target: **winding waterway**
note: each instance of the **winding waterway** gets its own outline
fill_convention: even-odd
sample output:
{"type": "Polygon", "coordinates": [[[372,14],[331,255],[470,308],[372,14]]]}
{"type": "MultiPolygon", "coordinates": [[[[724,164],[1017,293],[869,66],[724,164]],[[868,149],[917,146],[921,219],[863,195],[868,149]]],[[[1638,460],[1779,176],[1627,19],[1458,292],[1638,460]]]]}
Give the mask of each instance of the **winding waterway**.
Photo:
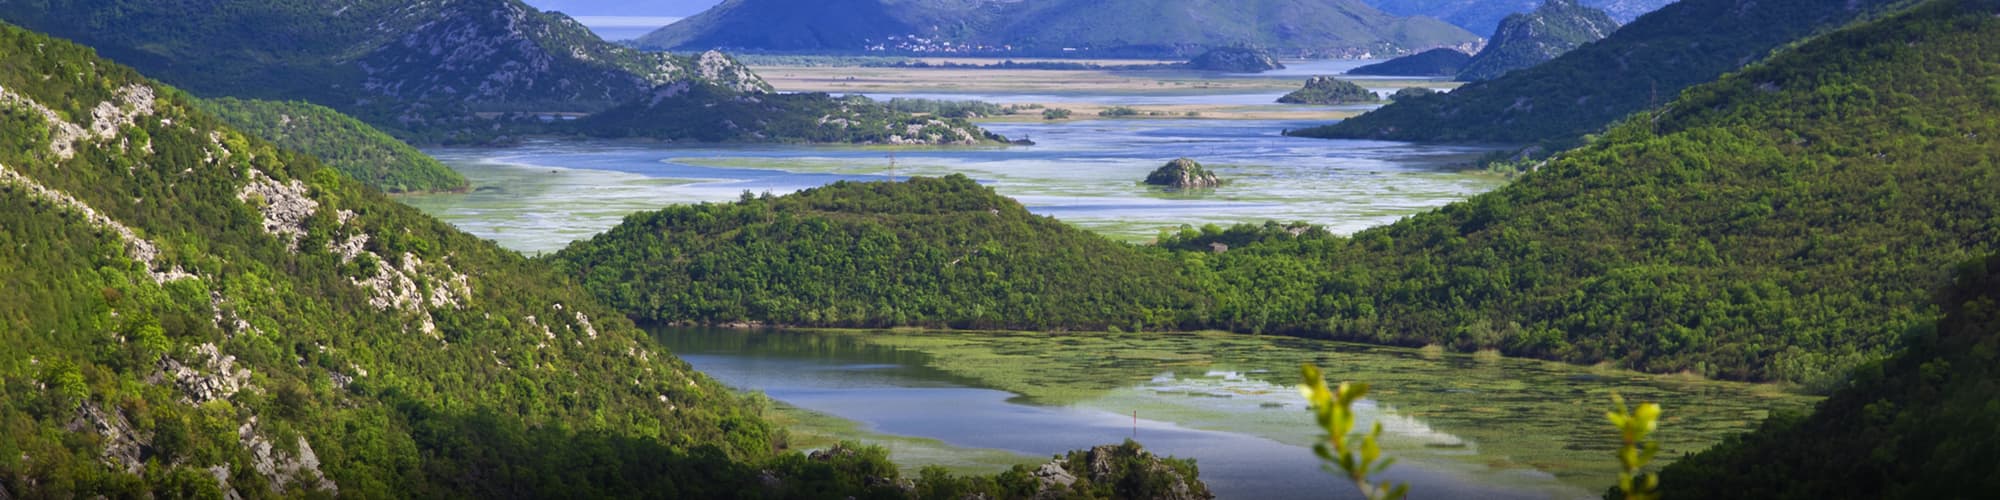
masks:
{"type": "MultiPolygon", "coordinates": [[[[794,430],[891,447],[893,458],[915,467],[953,454],[1016,457],[1011,463],[1039,463],[1063,451],[1134,438],[1157,453],[1196,459],[1203,478],[1223,498],[1338,498],[1353,491],[1322,471],[1308,446],[1317,434],[1294,385],[1299,362],[1319,363],[1333,378],[1375,383],[1375,396],[1359,405],[1364,427],[1383,422],[1386,448],[1400,460],[1386,478],[1412,483],[1415,498],[1593,498],[1615,482],[1616,435],[1601,417],[1614,391],[1636,400],[1663,402],[1667,408],[1664,457],[1677,457],[1749,428],[1775,408],[1800,409],[1811,400],[1766,386],[1714,382],[1549,363],[1295,339],[1218,334],[1094,334],[760,331],[659,329],[655,336],[698,369],[740,389],[759,391],[788,405],[858,424],[851,428],[794,430]]],[[[987,465],[959,469],[993,473],[1011,462],[990,458],[987,465]]]]}

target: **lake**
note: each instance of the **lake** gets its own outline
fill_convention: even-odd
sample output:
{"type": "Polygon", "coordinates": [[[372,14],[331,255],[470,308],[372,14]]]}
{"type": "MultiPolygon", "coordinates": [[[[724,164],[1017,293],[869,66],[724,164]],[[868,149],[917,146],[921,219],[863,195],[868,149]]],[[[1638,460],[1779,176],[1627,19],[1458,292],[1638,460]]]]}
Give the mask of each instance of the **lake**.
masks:
{"type": "Polygon", "coordinates": [[[1352,489],[1323,472],[1308,447],[1317,434],[1295,385],[1299,363],[1312,362],[1326,368],[1330,379],[1374,383],[1373,397],[1359,404],[1363,428],[1382,421],[1386,430],[1384,445],[1400,462],[1384,477],[1413,484],[1413,498],[1594,498],[1615,482],[1617,435],[1602,418],[1614,391],[1634,400],[1663,403],[1663,458],[1700,450],[1727,435],[1749,429],[1775,409],[1803,409],[1814,400],[1766,386],[1717,382],[1533,361],[1276,337],[1217,334],[1089,334],[802,331],[747,331],[661,328],[655,337],[696,368],[738,389],[760,391],[787,406],[805,445],[843,439],[886,446],[904,466],[944,463],[961,472],[996,472],[1016,463],[1038,464],[1061,452],[1134,438],[1154,452],[1196,459],[1204,480],[1223,498],[1353,498],[1352,489]]]}
{"type": "Polygon", "coordinates": [[[1500,177],[1457,170],[1488,151],[1484,148],[1371,141],[1336,141],[1282,137],[1280,131],[1320,123],[1252,120],[1164,119],[985,124],[993,132],[1036,141],[1036,146],[909,149],[790,145],[677,145],[606,142],[535,142],[509,148],[437,149],[427,151],[472,180],[474,193],[403,197],[404,201],[462,229],[524,252],[549,252],[609,228],[629,214],[679,204],[735,200],[744,192],[782,194],[844,180],[882,180],[912,176],[967,175],[1021,201],[1032,211],[1125,241],[1142,242],[1183,225],[1306,221],[1344,233],[1380,225],[1494,189],[1506,181],[1500,177]],[[1150,171],[1179,156],[1198,159],[1231,183],[1205,192],[1175,193],[1139,184],[1150,171]]]}

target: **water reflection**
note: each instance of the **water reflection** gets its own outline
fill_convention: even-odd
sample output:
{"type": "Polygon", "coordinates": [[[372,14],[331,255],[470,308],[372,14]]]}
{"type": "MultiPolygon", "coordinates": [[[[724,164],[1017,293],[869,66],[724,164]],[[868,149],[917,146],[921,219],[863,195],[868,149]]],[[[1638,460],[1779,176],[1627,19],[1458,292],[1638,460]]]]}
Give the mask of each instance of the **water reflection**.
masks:
{"type": "Polygon", "coordinates": [[[793,405],[855,421],[872,432],[937,439],[959,447],[1003,449],[1037,457],[1135,436],[1157,452],[1196,458],[1215,489],[1231,498],[1323,497],[1348,491],[1323,474],[1307,448],[1315,433],[1292,385],[1297,362],[1311,360],[1333,369],[1340,377],[1376,382],[1379,397],[1360,404],[1364,427],[1380,420],[1388,432],[1386,444],[1402,461],[1390,476],[1419,485],[1419,497],[1587,497],[1611,481],[1609,432],[1597,432],[1604,398],[1611,389],[1642,399],[1668,402],[1673,410],[1668,455],[1698,449],[1755,421],[1771,408],[1804,405],[1810,400],[1745,385],[1680,380],[1527,361],[1493,359],[1291,339],[1217,335],[1108,335],[851,333],[660,330],[659,338],[698,368],[738,387],[759,390],[793,405]]]}

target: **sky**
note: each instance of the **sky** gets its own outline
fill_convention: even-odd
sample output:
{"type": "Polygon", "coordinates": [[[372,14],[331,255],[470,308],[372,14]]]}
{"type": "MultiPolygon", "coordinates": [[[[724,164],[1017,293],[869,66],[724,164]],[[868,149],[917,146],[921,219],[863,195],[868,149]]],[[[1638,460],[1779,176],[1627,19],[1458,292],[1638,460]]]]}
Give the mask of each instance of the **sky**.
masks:
{"type": "Polygon", "coordinates": [[[607,40],[624,40],[638,37],[675,21],[682,17],[690,16],[717,4],[722,0],[524,0],[528,4],[543,10],[560,11],[577,19],[607,40]]]}

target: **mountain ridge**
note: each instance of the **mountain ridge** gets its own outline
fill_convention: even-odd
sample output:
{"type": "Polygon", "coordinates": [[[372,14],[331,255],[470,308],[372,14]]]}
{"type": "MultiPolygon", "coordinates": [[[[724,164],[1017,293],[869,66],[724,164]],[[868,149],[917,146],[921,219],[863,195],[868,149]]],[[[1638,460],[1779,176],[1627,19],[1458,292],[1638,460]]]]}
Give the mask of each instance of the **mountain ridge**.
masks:
{"type": "Polygon", "coordinates": [[[1441,46],[1472,47],[1478,37],[1432,18],[1395,18],[1354,0],[1257,0],[1224,6],[1189,0],[1147,0],[1024,2],[973,0],[927,2],[888,0],[843,0],[829,4],[796,0],[731,0],[635,41],[637,46],[653,49],[702,50],[719,47],[776,51],[896,52],[1079,56],[1143,55],[1153,57],[1188,57],[1216,47],[1251,46],[1291,56],[1353,56],[1421,50],[1441,46]]]}

